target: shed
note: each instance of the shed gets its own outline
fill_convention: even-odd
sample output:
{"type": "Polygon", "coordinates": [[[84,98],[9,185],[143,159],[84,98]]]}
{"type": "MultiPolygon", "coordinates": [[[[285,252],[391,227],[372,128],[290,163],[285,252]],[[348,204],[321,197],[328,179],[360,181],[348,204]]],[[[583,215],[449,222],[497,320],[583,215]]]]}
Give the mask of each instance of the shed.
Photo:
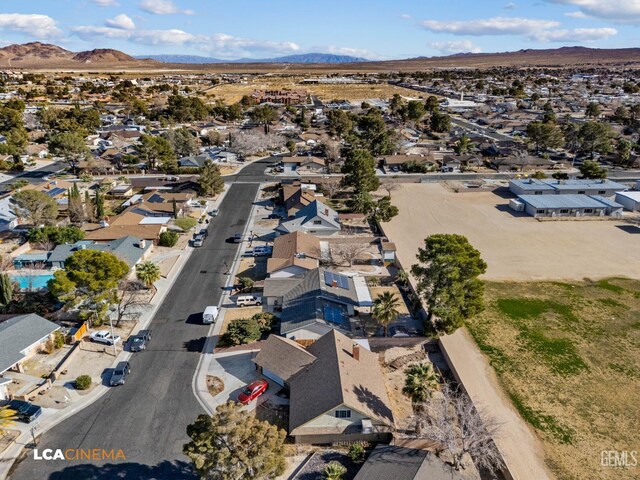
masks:
{"type": "Polygon", "coordinates": [[[626,192],[617,192],[615,197],[615,201],[623,206],[625,210],[634,211],[640,211],[640,191],[628,191],[626,192]]]}

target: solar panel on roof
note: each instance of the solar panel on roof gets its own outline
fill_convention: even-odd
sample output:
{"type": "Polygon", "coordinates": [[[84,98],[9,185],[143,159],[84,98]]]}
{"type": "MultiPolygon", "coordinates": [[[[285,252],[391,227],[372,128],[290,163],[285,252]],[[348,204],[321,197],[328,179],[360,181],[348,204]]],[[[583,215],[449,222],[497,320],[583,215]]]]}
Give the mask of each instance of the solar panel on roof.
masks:
{"type": "Polygon", "coordinates": [[[331,286],[335,285],[339,287],[344,289],[348,289],[349,284],[348,283],[348,278],[342,275],[333,272],[325,271],[324,276],[326,285],[331,286]]]}
{"type": "Polygon", "coordinates": [[[46,192],[50,197],[54,197],[66,191],[64,188],[61,188],[57,187],[53,189],[46,192]]]}

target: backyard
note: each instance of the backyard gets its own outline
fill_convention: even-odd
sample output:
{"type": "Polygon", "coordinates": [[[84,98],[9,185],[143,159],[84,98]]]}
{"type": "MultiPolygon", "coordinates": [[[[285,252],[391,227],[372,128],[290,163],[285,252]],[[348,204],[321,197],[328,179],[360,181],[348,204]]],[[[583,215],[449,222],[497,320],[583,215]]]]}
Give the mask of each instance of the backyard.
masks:
{"type": "Polygon", "coordinates": [[[630,469],[601,467],[601,450],[637,450],[640,445],[640,333],[640,281],[615,278],[595,282],[487,283],[486,311],[471,321],[469,327],[470,332],[495,369],[505,390],[522,417],[535,428],[544,443],[547,464],[559,479],[625,479],[638,478],[638,467],[630,469]]]}

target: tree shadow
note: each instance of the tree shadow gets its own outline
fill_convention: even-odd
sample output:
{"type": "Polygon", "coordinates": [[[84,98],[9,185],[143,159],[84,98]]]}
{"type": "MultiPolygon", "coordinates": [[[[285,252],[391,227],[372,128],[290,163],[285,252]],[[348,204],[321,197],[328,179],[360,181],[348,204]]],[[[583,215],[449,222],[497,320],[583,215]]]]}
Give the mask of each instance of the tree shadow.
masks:
{"type": "Polygon", "coordinates": [[[189,352],[193,352],[198,353],[202,352],[207,338],[206,335],[198,338],[193,339],[183,342],[183,349],[189,352]]]}
{"type": "Polygon", "coordinates": [[[354,386],[354,391],[357,396],[358,400],[366,404],[369,408],[372,411],[380,417],[384,418],[393,424],[393,415],[391,410],[389,407],[381,398],[366,387],[360,386],[354,386]]]}
{"type": "Polygon", "coordinates": [[[640,234],[640,227],[632,225],[616,225],[616,229],[617,228],[627,233],[634,234],[640,234]]]}
{"type": "Polygon", "coordinates": [[[125,463],[98,465],[87,464],[75,465],[67,467],[62,470],[49,475],[48,480],[111,480],[115,479],[122,480],[135,480],[144,479],[148,480],[177,479],[195,480],[199,478],[193,469],[190,463],[183,461],[164,461],[156,465],[146,465],[138,463],[125,463]]]}

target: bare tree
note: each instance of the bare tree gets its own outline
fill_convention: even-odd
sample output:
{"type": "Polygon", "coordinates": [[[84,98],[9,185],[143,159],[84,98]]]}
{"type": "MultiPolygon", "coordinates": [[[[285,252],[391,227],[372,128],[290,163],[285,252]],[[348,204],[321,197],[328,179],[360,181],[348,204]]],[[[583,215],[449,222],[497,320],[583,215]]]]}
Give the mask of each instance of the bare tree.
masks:
{"type": "Polygon", "coordinates": [[[334,246],[332,250],[340,262],[347,262],[349,267],[352,267],[355,260],[363,253],[368,250],[368,245],[360,243],[345,243],[343,244],[339,244],[334,246]]]}
{"type": "Polygon", "coordinates": [[[335,195],[340,189],[340,183],[338,182],[326,181],[327,182],[322,182],[320,185],[321,189],[325,191],[329,196],[329,198],[333,198],[335,195]]]}
{"type": "Polygon", "coordinates": [[[138,281],[125,280],[120,285],[117,294],[117,303],[114,304],[116,316],[115,327],[119,326],[121,322],[125,320],[137,320],[141,314],[139,307],[147,303],[141,300],[141,295],[143,287],[138,281]]]}
{"type": "Polygon", "coordinates": [[[325,154],[330,161],[332,162],[336,161],[340,159],[341,149],[340,143],[335,141],[326,141],[324,144],[324,148],[325,154]]]}
{"type": "Polygon", "coordinates": [[[242,155],[248,156],[260,152],[264,152],[270,150],[274,150],[282,148],[285,144],[286,140],[282,135],[276,134],[266,134],[256,131],[251,131],[249,132],[243,132],[233,136],[233,142],[232,146],[233,150],[242,155]]]}
{"type": "Polygon", "coordinates": [[[457,471],[464,467],[463,459],[466,455],[470,455],[478,469],[486,469],[493,472],[499,471],[504,466],[502,458],[493,441],[501,426],[494,417],[486,415],[482,418],[466,393],[445,384],[440,392],[429,397],[415,413],[415,431],[417,437],[432,441],[440,446],[438,453],[451,463],[457,471]]]}
{"type": "Polygon", "coordinates": [[[384,181],[381,186],[386,190],[389,197],[390,199],[391,197],[391,192],[397,190],[397,183],[390,181],[384,181]]]}

